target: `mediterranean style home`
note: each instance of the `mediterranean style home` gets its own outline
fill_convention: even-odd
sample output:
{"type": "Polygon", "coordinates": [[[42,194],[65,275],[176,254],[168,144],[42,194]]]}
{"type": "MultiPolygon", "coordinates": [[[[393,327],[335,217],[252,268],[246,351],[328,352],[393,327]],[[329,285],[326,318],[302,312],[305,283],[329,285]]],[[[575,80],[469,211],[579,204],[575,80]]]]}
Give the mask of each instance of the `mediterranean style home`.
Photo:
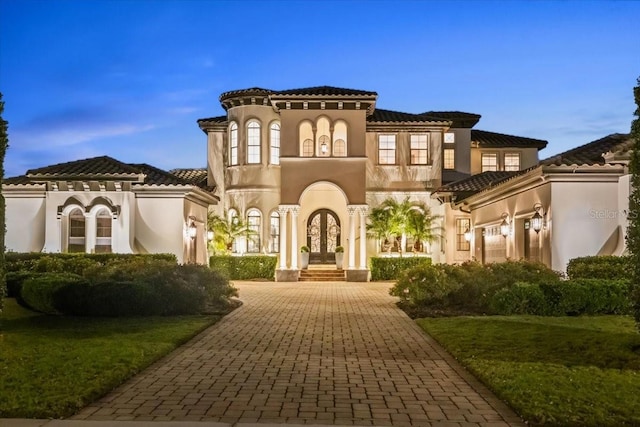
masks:
{"type": "Polygon", "coordinates": [[[482,116],[459,111],[407,113],[377,108],[377,92],[324,86],[280,91],[254,88],[224,92],[219,99],[226,115],[197,120],[199,127],[207,136],[207,169],[180,169],[166,172],[145,164],[126,164],[108,157],[81,160],[30,170],[23,176],[6,179],[2,184],[7,203],[7,249],[15,251],[65,251],[145,253],[174,252],[180,262],[207,263],[207,216],[211,211],[230,220],[241,217],[254,233],[233,243],[236,255],[271,254],[278,257],[276,281],[297,281],[302,267],[301,246],[309,247],[311,264],[334,264],[336,251],[344,247],[345,280],[367,281],[369,258],[381,254],[381,242],[367,237],[367,212],[389,198],[426,204],[438,218],[443,235],[417,253],[411,251],[412,242],[406,242],[405,256],[429,256],[435,262],[463,262],[474,258],[486,263],[520,258],[537,259],[561,271],[574,256],[622,252],[624,248],[625,212],[629,189],[627,166],[630,143],[627,135],[613,135],[540,162],[538,152],[547,146],[547,141],[474,129],[482,116]]]}

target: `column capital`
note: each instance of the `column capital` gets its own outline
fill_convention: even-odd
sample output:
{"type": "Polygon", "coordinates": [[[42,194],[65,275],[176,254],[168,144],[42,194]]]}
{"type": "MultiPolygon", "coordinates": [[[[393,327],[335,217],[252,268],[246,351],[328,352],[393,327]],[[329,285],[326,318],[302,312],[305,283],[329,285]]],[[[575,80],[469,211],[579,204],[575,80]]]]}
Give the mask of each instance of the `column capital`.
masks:
{"type": "Polygon", "coordinates": [[[369,208],[369,206],[367,205],[358,205],[358,209],[364,217],[365,216],[366,216],[368,212],[369,208]]]}
{"type": "Polygon", "coordinates": [[[358,207],[355,205],[348,205],[347,208],[348,214],[350,217],[354,216],[357,211],[358,207]]]}

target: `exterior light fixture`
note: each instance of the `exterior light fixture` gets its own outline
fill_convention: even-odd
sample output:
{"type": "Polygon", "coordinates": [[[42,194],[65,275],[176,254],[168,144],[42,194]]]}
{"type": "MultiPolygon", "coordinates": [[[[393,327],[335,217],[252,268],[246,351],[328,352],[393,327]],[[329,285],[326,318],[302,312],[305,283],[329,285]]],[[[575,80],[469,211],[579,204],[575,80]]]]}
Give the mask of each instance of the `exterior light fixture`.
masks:
{"type": "Polygon", "coordinates": [[[466,242],[470,242],[472,234],[470,229],[468,227],[464,233],[464,238],[466,242]]]}
{"type": "Polygon", "coordinates": [[[531,226],[536,233],[539,233],[545,226],[545,218],[546,214],[541,203],[536,203],[533,208],[536,211],[531,219],[531,226]]]}
{"type": "Polygon", "coordinates": [[[195,218],[191,217],[190,218],[190,223],[188,227],[188,234],[191,239],[195,239],[195,238],[197,235],[197,227],[195,223],[195,218]]]}
{"type": "Polygon", "coordinates": [[[207,233],[207,239],[208,241],[212,241],[214,238],[214,232],[212,230],[208,230],[207,233]]]}
{"type": "Polygon", "coordinates": [[[322,142],[321,147],[320,146],[322,155],[326,155],[328,151],[328,146],[326,142],[322,142]]]}
{"type": "Polygon", "coordinates": [[[509,234],[510,232],[510,227],[509,216],[507,213],[503,213],[501,217],[503,221],[500,225],[500,232],[505,239],[509,234]]]}

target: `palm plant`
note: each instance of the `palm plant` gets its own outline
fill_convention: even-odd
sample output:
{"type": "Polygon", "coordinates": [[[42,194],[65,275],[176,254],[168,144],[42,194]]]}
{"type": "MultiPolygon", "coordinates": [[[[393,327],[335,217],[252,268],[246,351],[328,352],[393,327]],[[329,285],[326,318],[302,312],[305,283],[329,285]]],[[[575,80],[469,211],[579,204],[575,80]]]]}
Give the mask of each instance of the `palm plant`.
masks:
{"type": "Polygon", "coordinates": [[[394,237],[392,230],[391,217],[391,211],[380,206],[372,209],[371,210],[368,216],[369,221],[366,226],[368,236],[383,242],[384,249],[390,252],[392,246],[391,242],[394,237]]]}
{"type": "Polygon", "coordinates": [[[409,215],[408,228],[408,235],[414,239],[414,251],[421,251],[423,243],[429,243],[443,236],[440,229],[435,223],[441,216],[432,215],[428,206],[423,203],[419,203],[415,204],[409,215]]]}
{"type": "Polygon", "coordinates": [[[212,242],[213,253],[230,253],[232,249],[234,240],[240,237],[249,237],[255,234],[241,217],[236,216],[229,218],[226,211],[224,217],[219,216],[213,212],[209,212],[207,220],[209,230],[213,230],[214,238],[212,242]]]}

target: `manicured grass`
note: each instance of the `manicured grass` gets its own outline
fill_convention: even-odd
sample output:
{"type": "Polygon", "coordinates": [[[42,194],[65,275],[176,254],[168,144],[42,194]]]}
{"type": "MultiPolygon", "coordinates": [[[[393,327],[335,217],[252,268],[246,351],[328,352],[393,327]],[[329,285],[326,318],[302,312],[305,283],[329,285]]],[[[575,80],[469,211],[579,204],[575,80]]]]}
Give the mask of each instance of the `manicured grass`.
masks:
{"type": "Polygon", "coordinates": [[[560,426],[640,426],[640,336],[631,317],[617,316],[579,317],[491,316],[486,317],[429,318],[417,320],[418,324],[441,344],[531,425],[560,426]]]}
{"type": "Polygon", "coordinates": [[[0,316],[0,417],[55,418],[66,417],[106,393],[218,320],[219,316],[146,317],[134,318],[90,318],[47,316],[35,313],[18,306],[14,299],[5,299],[5,311],[0,316]]]}

